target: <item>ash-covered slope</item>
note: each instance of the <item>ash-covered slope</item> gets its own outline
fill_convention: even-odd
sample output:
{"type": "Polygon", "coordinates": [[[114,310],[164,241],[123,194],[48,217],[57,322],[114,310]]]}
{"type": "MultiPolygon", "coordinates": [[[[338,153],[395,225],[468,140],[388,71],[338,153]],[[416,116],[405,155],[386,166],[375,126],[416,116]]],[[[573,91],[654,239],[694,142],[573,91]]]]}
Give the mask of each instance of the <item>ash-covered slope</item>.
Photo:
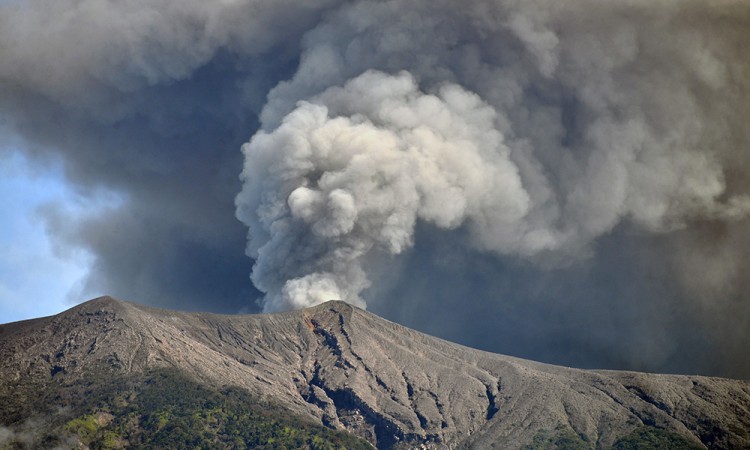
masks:
{"type": "MultiPolygon", "coordinates": [[[[562,447],[564,439],[584,448],[608,448],[642,430],[665,430],[664,435],[701,448],[750,448],[750,382],[714,378],[568,369],[470,349],[413,331],[341,302],[330,302],[305,310],[269,315],[234,316],[184,313],[154,309],[105,297],[88,302],[56,316],[0,326],[0,400],[13,397],[16,405],[33,404],[33,391],[21,387],[33,383],[46,389],[162,368],[175,370],[201,383],[215,387],[236,386],[293,414],[364,437],[379,448],[520,448],[527,445],[562,447]],[[26,403],[18,395],[29,395],[26,403]]],[[[0,420],[17,421],[29,412],[21,407],[4,408],[0,420]]]]}

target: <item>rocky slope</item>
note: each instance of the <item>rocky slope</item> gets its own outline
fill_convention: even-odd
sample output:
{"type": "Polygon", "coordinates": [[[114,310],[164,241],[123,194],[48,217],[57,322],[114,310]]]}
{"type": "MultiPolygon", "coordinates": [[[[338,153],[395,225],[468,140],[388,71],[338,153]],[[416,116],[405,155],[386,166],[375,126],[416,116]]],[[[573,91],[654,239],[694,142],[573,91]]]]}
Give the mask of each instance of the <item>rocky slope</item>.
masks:
{"type": "MultiPolygon", "coordinates": [[[[582,448],[610,448],[644,427],[657,429],[698,448],[750,448],[750,382],[695,376],[656,375],[630,372],[580,370],[542,364],[467,348],[416,332],[340,302],[330,302],[305,310],[269,315],[232,316],[164,311],[104,297],[91,301],[56,316],[0,326],[0,406],[6,398],[0,419],[10,426],[33,414],[34,390],[104,381],[125,374],[137,374],[156,369],[173,369],[206,386],[241,388],[261,401],[278,406],[290,414],[318,422],[335,429],[345,429],[382,448],[500,448],[563,447],[560,436],[569,438],[582,448]]],[[[59,406],[70,400],[58,395],[59,406]]]]}

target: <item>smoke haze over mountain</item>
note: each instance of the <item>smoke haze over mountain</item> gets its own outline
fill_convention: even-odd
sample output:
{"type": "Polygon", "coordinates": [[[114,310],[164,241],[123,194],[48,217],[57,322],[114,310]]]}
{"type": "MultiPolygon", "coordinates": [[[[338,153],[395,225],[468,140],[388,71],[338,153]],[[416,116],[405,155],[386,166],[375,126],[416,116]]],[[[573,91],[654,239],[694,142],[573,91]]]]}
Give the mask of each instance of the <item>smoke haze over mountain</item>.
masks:
{"type": "Polygon", "coordinates": [[[83,217],[51,204],[45,211],[47,227],[60,246],[87,249],[95,258],[83,292],[107,294],[168,307],[226,312],[295,309],[338,297],[420,330],[480,348],[567,365],[713,374],[750,377],[746,348],[750,343],[750,127],[750,5],[742,1],[601,2],[400,0],[368,2],[265,0],[207,2],[29,0],[0,3],[0,127],[36,161],[61,158],[69,181],[92,198],[105,189],[121,199],[106,211],[83,217]]]}

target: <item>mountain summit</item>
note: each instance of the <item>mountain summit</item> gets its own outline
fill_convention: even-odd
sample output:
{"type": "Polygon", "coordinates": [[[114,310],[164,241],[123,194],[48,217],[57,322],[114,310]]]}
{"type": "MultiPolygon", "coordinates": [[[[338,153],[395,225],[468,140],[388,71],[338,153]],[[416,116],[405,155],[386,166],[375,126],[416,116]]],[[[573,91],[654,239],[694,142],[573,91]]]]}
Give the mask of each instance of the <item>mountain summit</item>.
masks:
{"type": "MultiPolygon", "coordinates": [[[[411,330],[337,300],[303,310],[263,315],[223,315],[166,311],[102,296],[55,316],[0,325],[0,406],[0,448],[4,433],[19,436],[27,421],[44,417],[49,426],[74,434],[85,427],[70,419],[85,409],[89,417],[97,417],[92,429],[116,422],[116,412],[146,395],[137,387],[108,396],[94,395],[127,380],[144,380],[156,371],[168,371],[195,385],[218,392],[240,391],[256,404],[302,422],[348,432],[380,448],[475,449],[552,448],[626,448],[634,442],[664,448],[664,441],[676,448],[750,448],[750,382],[697,376],[661,375],[630,372],[582,370],[549,365],[471,349],[411,330]],[[97,404],[86,403],[84,399],[97,397],[97,404]]],[[[133,445],[134,439],[121,433],[111,442],[113,447],[133,445]]],[[[145,419],[143,413],[130,409],[131,422],[145,419]]],[[[170,418],[155,421],[165,427],[170,418]]]]}

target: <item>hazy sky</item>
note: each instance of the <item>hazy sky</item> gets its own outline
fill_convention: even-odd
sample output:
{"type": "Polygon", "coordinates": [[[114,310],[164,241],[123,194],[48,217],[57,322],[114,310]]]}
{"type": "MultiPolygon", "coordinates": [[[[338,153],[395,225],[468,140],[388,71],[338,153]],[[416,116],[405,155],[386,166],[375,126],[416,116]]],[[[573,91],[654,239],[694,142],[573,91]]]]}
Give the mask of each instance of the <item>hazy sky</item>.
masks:
{"type": "Polygon", "coordinates": [[[77,199],[67,188],[58,168],[52,167],[30,168],[22,153],[15,149],[6,149],[0,158],[0,203],[3,207],[3,219],[0,225],[0,251],[2,255],[0,262],[0,323],[53,314],[70,307],[71,303],[67,301],[67,295],[86,274],[87,261],[85,255],[57,254],[46,233],[44,221],[40,220],[39,209],[49,203],[76,205],[77,199]]]}
{"type": "Polygon", "coordinates": [[[167,308],[233,313],[285,310],[340,298],[419,330],[475,347],[564,365],[750,377],[750,236],[750,127],[750,4],[744,1],[668,1],[434,0],[345,1],[337,0],[276,0],[194,1],[20,0],[0,3],[0,202],[0,322],[50,314],[102,293],[167,308]]]}

